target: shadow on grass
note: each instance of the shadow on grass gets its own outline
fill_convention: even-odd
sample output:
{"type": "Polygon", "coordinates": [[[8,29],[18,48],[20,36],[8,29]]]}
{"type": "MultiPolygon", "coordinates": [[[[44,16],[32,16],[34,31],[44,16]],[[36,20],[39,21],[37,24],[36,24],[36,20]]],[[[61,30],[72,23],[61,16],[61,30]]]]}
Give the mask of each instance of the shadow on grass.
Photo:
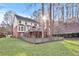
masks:
{"type": "Polygon", "coordinates": [[[31,44],[42,44],[47,43],[60,41],[65,41],[63,39],[59,40],[53,40],[45,41],[37,42],[35,41],[33,42],[25,40],[27,39],[19,38],[21,40],[31,44]]]}
{"type": "Polygon", "coordinates": [[[65,41],[63,40],[54,40],[43,42],[32,42],[25,40],[21,38],[19,39],[21,40],[28,43],[33,44],[42,44],[49,43],[61,41],[65,41]]]}

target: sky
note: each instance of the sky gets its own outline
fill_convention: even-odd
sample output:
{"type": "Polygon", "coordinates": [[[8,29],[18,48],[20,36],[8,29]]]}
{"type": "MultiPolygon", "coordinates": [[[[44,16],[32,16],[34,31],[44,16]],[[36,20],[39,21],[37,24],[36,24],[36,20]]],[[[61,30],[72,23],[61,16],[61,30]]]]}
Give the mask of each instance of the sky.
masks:
{"type": "Polygon", "coordinates": [[[42,7],[40,6],[42,5],[38,4],[26,3],[0,3],[0,24],[3,20],[4,15],[7,11],[11,10],[15,12],[15,13],[23,16],[30,17],[35,9],[36,10],[37,10],[42,7]],[[31,7],[31,5],[32,5],[32,6],[31,7]],[[35,6],[35,7],[34,8],[34,6],[35,6]]]}
{"type": "MultiPolygon", "coordinates": [[[[0,3],[0,24],[2,22],[4,18],[4,14],[8,11],[12,10],[13,11],[17,14],[21,15],[22,16],[31,17],[34,11],[36,10],[36,11],[41,8],[41,4],[39,3],[0,3]],[[32,5],[32,6],[31,7],[31,5],[32,5]]],[[[46,8],[48,7],[46,3],[44,7],[45,7],[45,12],[49,9],[46,8]]],[[[56,10],[56,14],[58,15],[59,14],[56,10]]],[[[45,14],[45,15],[46,15],[47,14],[45,14]]],[[[56,19],[55,18],[55,20],[56,20],[56,19]]]]}

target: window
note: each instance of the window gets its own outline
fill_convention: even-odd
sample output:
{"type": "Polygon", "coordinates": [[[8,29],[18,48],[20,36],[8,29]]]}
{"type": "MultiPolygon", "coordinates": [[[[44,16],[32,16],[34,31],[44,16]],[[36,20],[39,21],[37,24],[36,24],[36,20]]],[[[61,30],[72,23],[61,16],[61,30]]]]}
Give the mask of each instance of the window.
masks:
{"type": "Polygon", "coordinates": [[[25,25],[27,25],[27,22],[25,22],[25,25]]]}
{"type": "Polygon", "coordinates": [[[31,24],[32,26],[32,23],[31,24]]]}
{"type": "Polygon", "coordinates": [[[21,24],[21,21],[19,21],[19,24],[21,24]]]}
{"type": "Polygon", "coordinates": [[[25,32],[26,30],[25,26],[19,26],[19,27],[18,31],[21,32],[25,32]]]}
{"type": "Polygon", "coordinates": [[[37,24],[34,24],[34,26],[37,26],[37,24]]]}
{"type": "Polygon", "coordinates": [[[24,31],[24,27],[22,25],[21,27],[21,31],[24,31]]]}

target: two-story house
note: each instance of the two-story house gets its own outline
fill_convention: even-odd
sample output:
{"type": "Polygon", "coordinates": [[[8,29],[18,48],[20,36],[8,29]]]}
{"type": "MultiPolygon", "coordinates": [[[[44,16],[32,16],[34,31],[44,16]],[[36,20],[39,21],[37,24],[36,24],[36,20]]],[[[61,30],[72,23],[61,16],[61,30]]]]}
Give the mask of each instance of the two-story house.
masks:
{"type": "Polygon", "coordinates": [[[18,37],[24,35],[28,36],[27,35],[29,34],[25,34],[34,28],[38,27],[36,28],[40,27],[39,26],[38,22],[32,19],[26,17],[20,16],[16,14],[15,13],[14,18],[13,31],[13,35],[14,37],[18,37]]]}

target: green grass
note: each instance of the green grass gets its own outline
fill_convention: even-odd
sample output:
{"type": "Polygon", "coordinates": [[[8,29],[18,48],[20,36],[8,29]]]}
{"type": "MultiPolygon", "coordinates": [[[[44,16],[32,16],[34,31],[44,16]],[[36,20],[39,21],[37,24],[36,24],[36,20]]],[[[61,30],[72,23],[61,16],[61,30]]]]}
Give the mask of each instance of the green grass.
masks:
{"type": "Polygon", "coordinates": [[[31,55],[38,56],[79,56],[79,40],[71,40],[57,41],[51,42],[40,44],[31,44],[23,41],[19,39],[11,38],[0,38],[0,55],[6,56],[4,55],[15,56],[33,56],[31,55]]]}

